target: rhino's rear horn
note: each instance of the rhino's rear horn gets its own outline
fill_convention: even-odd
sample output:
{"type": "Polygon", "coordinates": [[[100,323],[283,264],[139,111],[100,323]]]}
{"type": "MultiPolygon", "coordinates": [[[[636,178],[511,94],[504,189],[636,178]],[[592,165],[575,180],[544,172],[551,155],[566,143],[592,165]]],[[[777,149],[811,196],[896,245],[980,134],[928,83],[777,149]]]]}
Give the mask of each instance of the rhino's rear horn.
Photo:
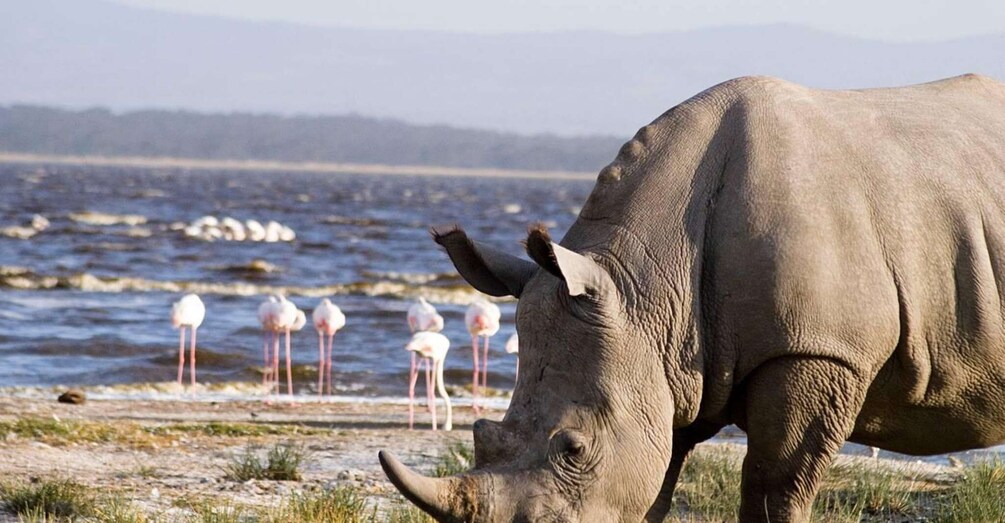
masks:
{"type": "Polygon", "coordinates": [[[534,224],[529,230],[526,246],[528,254],[537,264],[548,272],[566,282],[570,295],[575,296],[596,292],[603,288],[610,281],[610,277],[606,271],[592,259],[588,257],[565,248],[552,241],[547,229],[541,224],[534,224]]]}
{"type": "Polygon", "coordinates": [[[434,228],[431,233],[435,241],[445,248],[452,262],[462,277],[477,290],[492,296],[510,296],[519,297],[524,287],[537,270],[537,266],[533,263],[471,240],[461,228],[454,226],[443,233],[434,228]]]}

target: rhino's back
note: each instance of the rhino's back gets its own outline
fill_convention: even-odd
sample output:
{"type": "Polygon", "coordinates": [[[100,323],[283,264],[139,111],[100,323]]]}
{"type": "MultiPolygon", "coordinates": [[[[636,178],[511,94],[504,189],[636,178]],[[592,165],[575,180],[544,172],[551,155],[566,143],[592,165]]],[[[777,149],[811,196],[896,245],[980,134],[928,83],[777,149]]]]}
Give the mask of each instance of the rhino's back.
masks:
{"type": "Polygon", "coordinates": [[[1005,87],[991,79],[967,76],[906,88],[853,91],[817,91],[781,82],[764,82],[736,101],[731,118],[735,131],[706,238],[706,296],[712,303],[708,317],[717,349],[734,356],[737,380],[772,358],[798,353],[839,359],[867,374],[877,372],[857,430],[869,442],[898,441],[899,450],[921,453],[987,444],[1005,438],[1005,112],[1005,87]],[[952,436],[933,439],[919,426],[946,426],[951,420],[957,428],[952,436]]]}

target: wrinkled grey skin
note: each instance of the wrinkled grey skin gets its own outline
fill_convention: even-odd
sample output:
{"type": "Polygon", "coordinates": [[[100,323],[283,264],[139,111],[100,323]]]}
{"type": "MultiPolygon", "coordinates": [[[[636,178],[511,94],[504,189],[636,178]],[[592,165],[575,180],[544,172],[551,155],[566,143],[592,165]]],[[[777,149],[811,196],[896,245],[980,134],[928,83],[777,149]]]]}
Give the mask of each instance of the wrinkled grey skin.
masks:
{"type": "Polygon", "coordinates": [[[475,287],[492,295],[518,295],[521,377],[502,423],[480,420],[474,427],[476,462],[471,472],[441,481],[417,476],[388,454],[379,456],[389,477],[408,498],[441,521],[662,521],[687,452],[731,422],[748,432],[749,447],[743,464],[741,521],[806,521],[822,474],[845,439],[908,454],[941,453],[994,445],[1005,437],[1005,85],[970,75],[908,88],[821,92],[771,78],[740,78],[709,89],[642,128],[603,172],[579,217],[558,247],[541,228],[530,231],[526,248],[534,263],[470,241],[459,229],[437,234],[460,272],[475,287]]]}

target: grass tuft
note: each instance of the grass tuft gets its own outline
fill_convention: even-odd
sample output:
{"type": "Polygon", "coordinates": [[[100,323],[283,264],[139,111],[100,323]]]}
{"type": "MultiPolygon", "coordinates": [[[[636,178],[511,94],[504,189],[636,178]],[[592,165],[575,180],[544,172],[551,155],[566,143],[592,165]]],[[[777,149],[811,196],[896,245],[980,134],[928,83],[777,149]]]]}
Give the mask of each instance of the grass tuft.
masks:
{"type": "Polygon", "coordinates": [[[462,442],[458,442],[449,446],[445,452],[440,455],[437,463],[433,472],[434,477],[446,477],[465,472],[473,466],[474,462],[474,451],[472,447],[462,442]]]}
{"type": "Polygon", "coordinates": [[[323,523],[327,522],[342,523],[363,523],[377,520],[375,507],[371,507],[366,496],[355,488],[343,486],[328,490],[323,490],[304,493],[295,493],[262,519],[263,523],[284,523],[288,522],[307,523],[323,523]]]}
{"type": "Polygon", "coordinates": [[[225,468],[226,477],[234,481],[263,480],[286,481],[299,481],[303,478],[299,469],[307,457],[306,451],[300,446],[287,443],[273,445],[267,452],[264,461],[259,457],[260,451],[259,447],[250,447],[244,454],[235,456],[225,468]]]}
{"type": "Polygon", "coordinates": [[[69,520],[93,515],[96,501],[95,495],[85,486],[67,479],[45,479],[24,483],[8,483],[0,486],[0,494],[4,509],[26,519],[35,521],[50,520],[69,520]]]}
{"type": "Polygon", "coordinates": [[[961,478],[940,495],[934,521],[939,522],[974,521],[1005,521],[1005,465],[999,457],[991,460],[977,462],[966,469],[961,478]]]}
{"type": "Polygon", "coordinates": [[[84,443],[117,443],[139,448],[150,448],[168,444],[185,436],[201,436],[223,438],[317,435],[328,434],[328,430],[291,424],[237,423],[220,422],[198,423],[176,423],[152,426],[145,426],[127,421],[105,422],[67,420],[39,417],[23,417],[12,420],[0,420],[0,439],[12,437],[43,442],[55,446],[84,443]]]}
{"type": "Polygon", "coordinates": [[[904,474],[873,463],[858,462],[831,466],[814,504],[814,512],[818,521],[886,521],[918,518],[919,504],[921,492],[912,492],[910,488],[914,483],[904,478],[904,474]]]}
{"type": "Polygon", "coordinates": [[[720,451],[698,451],[691,454],[681,472],[675,495],[675,502],[683,505],[687,512],[698,514],[707,519],[718,521],[733,521],[737,520],[740,501],[740,458],[732,453],[720,451]]]}

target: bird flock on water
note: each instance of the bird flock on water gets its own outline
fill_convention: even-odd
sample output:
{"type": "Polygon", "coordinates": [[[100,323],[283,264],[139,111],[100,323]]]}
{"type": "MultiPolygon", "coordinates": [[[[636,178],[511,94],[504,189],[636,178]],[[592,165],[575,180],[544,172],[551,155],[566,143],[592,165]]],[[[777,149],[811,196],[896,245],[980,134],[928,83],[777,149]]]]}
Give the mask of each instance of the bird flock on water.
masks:
{"type": "MultiPolygon", "coordinates": [[[[450,347],[450,340],[442,332],[445,320],[424,297],[408,308],[407,321],[411,337],[404,347],[409,353],[411,361],[408,378],[409,428],[414,428],[415,390],[420,370],[424,373],[427,408],[432,417],[432,429],[437,431],[436,394],[441,397],[445,406],[444,430],[452,429],[452,406],[443,380],[444,362],[450,347]]],[[[291,333],[301,330],[307,323],[307,314],[282,295],[272,295],[258,307],[258,316],[263,332],[263,386],[272,394],[281,392],[280,358],[285,357],[286,394],[293,396],[291,349],[291,333]]],[[[472,408],[478,414],[481,410],[480,397],[487,388],[488,361],[490,338],[499,331],[501,315],[498,306],[484,299],[476,299],[465,312],[465,325],[470,335],[473,358],[472,387],[472,408]]],[[[329,298],[323,298],[313,310],[311,318],[318,335],[318,394],[331,396],[332,392],[332,367],[335,335],[346,325],[346,315],[329,298]]],[[[188,347],[191,385],[196,385],[196,332],[205,319],[206,307],[197,294],[187,294],[172,305],[171,324],[180,331],[179,346],[178,383],[183,384],[186,347],[186,332],[190,332],[188,347]]],[[[518,337],[515,332],[505,344],[505,352],[519,355],[518,337]]],[[[515,371],[519,379],[519,359],[515,371]]]]}

